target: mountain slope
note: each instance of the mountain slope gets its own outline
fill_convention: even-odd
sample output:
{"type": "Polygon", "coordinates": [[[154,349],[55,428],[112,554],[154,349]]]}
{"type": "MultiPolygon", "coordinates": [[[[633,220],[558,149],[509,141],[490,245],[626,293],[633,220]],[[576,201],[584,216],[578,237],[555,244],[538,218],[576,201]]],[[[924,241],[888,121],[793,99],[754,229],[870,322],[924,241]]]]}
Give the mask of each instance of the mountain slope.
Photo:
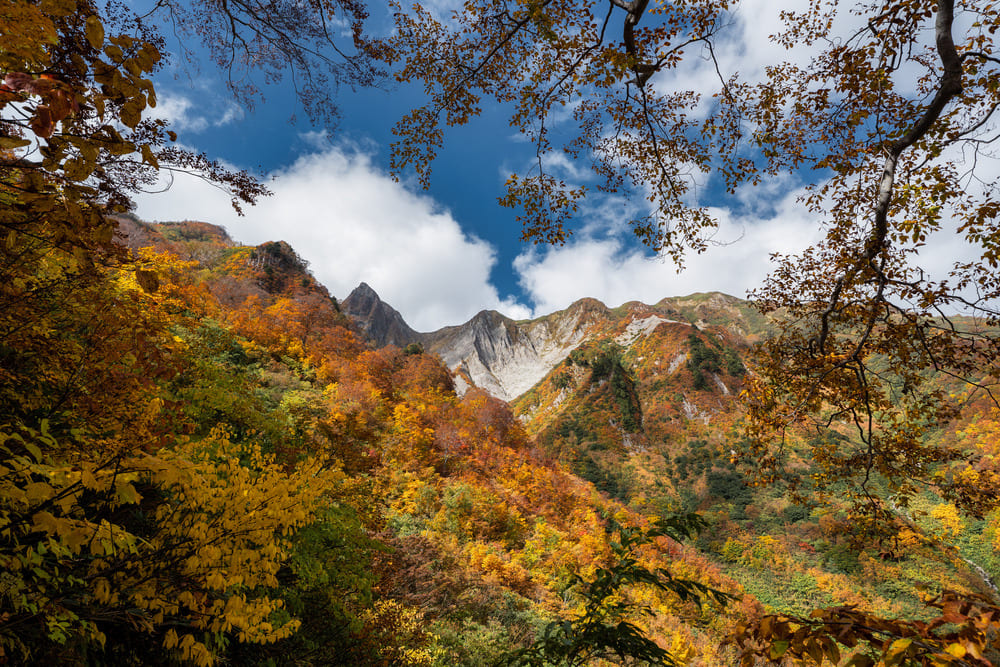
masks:
{"type": "Polygon", "coordinates": [[[575,303],[567,309],[544,318],[523,322],[516,322],[494,311],[482,311],[465,324],[455,327],[448,327],[423,336],[425,348],[441,357],[447,366],[457,372],[463,382],[482,388],[502,400],[512,400],[527,391],[591,334],[597,325],[608,318],[608,309],[594,299],[584,299],[575,303]]]}
{"type": "MultiPolygon", "coordinates": [[[[362,537],[336,523],[325,528],[330,538],[303,541],[296,556],[307,573],[319,553],[349,587],[357,575],[344,564],[360,567],[372,588],[372,601],[342,602],[320,578],[291,612],[312,626],[303,632],[310,642],[329,631],[330,608],[352,615],[363,636],[330,637],[324,650],[360,665],[355,651],[378,651],[383,663],[394,661],[381,647],[406,646],[417,654],[427,641],[436,643],[440,664],[489,664],[504,648],[529,642],[540,622],[572,613],[572,575],[588,576],[607,557],[613,536],[606,517],[635,522],[697,510],[713,525],[694,545],[661,544],[649,555],[670,571],[743,595],[743,601],[691,625],[692,612],[668,597],[655,600],[640,625],[690,664],[736,664],[720,641],[733,625],[766,609],[805,612],[819,605],[854,605],[888,615],[915,614],[921,605],[914,591],[923,586],[985,590],[979,577],[956,554],[1000,572],[991,546],[1000,520],[965,524],[941,498],[922,496],[901,532],[898,553],[851,544],[851,528],[836,508],[791,505],[786,487],[751,487],[732,460],[740,442],[735,398],[744,374],[742,356],[749,342],[766,332],[768,323],[739,299],[712,293],[609,308],[590,298],[536,321],[516,322],[488,310],[457,327],[417,336],[417,341],[446,360],[450,368],[416,348],[366,350],[287,243],[238,248],[199,226],[161,228],[163,238],[187,239],[182,249],[205,257],[201,264],[173,274],[172,263],[151,259],[149,268],[161,272],[160,296],[174,292],[196,303],[186,281],[202,281],[220,302],[192,333],[179,332],[191,349],[212,354],[196,362],[215,375],[187,374],[169,389],[188,415],[195,437],[224,426],[234,439],[264,443],[290,464],[306,454],[325,451],[344,465],[344,509],[354,506],[368,536],[388,548],[366,555],[362,537]],[[527,385],[513,408],[473,387],[456,396],[448,374],[455,367],[461,380],[511,396],[527,385]],[[376,633],[396,622],[427,631],[385,636],[376,633]]],[[[363,312],[383,316],[383,334],[402,321],[371,292],[363,312]]],[[[262,663],[264,654],[232,654],[233,664],[262,663]]],[[[288,661],[296,646],[285,641],[272,655],[288,661]]],[[[997,441],[987,421],[979,438],[997,441]]],[[[791,434],[788,453],[794,456],[798,434],[791,434]]],[[[294,586],[312,586],[306,576],[294,586]]],[[[294,602],[295,589],[281,593],[294,602]]]]}

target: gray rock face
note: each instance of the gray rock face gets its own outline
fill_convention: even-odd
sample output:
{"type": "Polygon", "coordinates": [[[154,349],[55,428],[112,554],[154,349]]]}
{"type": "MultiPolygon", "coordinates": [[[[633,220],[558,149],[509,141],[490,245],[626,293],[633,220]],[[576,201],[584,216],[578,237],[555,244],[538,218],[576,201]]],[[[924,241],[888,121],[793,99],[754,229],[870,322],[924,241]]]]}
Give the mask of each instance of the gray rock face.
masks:
{"type": "MultiPolygon", "coordinates": [[[[508,401],[516,399],[542,379],[584,341],[600,332],[610,333],[618,344],[628,347],[650,335],[660,325],[698,326],[694,321],[723,320],[731,327],[737,322],[744,325],[741,300],[719,294],[696,295],[672,300],[666,299],[653,307],[631,301],[614,313],[596,299],[581,299],[564,310],[530,321],[515,321],[495,311],[482,311],[462,325],[446,327],[431,333],[417,333],[407,325],[399,313],[379,299],[375,291],[363,282],[342,304],[342,309],[352,318],[375,345],[394,344],[401,347],[414,342],[420,343],[426,352],[438,355],[456,376],[456,386],[460,392],[472,385],[483,389],[495,397],[508,401]]],[[[671,363],[671,373],[685,357],[671,363]]]]}
{"type": "Polygon", "coordinates": [[[408,326],[397,311],[382,301],[371,287],[362,282],[341,304],[342,310],[352,318],[367,338],[377,347],[392,344],[402,347],[413,342],[421,343],[427,352],[439,355],[447,366],[459,376],[458,387],[465,387],[468,382],[503,400],[512,400],[528,390],[558,364],[591,333],[593,324],[607,319],[609,314],[604,304],[590,298],[578,301],[567,309],[542,318],[525,322],[516,322],[495,311],[482,311],[462,325],[447,327],[431,333],[418,333],[408,326]]]}
{"type": "Polygon", "coordinates": [[[381,300],[375,291],[363,281],[348,297],[341,302],[341,310],[355,322],[367,338],[378,347],[389,345],[404,347],[411,343],[420,341],[421,335],[408,326],[400,314],[393,308],[381,300]]]}
{"type": "Polygon", "coordinates": [[[585,298],[566,309],[543,318],[524,322],[516,322],[494,311],[482,311],[465,324],[424,335],[424,348],[439,355],[447,366],[496,397],[509,401],[515,399],[533,386],[589,336],[595,324],[609,317],[607,307],[594,300],[585,298]]]}

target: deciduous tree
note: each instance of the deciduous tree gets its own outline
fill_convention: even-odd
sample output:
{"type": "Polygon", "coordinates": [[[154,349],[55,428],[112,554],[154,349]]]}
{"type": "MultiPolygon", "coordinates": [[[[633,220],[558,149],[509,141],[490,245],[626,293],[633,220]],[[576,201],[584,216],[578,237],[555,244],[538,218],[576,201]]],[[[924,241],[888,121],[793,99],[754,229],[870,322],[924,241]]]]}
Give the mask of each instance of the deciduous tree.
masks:
{"type": "Polygon", "coordinates": [[[314,510],[342,474],[314,458],[297,466],[278,466],[251,443],[233,443],[224,427],[191,441],[180,434],[184,420],[165,417],[171,397],[163,386],[187,369],[183,342],[169,327],[189,324],[184,313],[203,309],[210,297],[171,280],[179,270],[176,259],[146,255],[135,263],[113,242],[114,214],[130,208],[129,195],[155,180],[162,169],[194,170],[230,189],[237,204],[266,192],[254,179],[169,145],[175,138],[163,122],[143,118],[157,98],[149,77],[160,61],[160,38],[124,7],[101,12],[88,0],[7,3],[3,9],[0,42],[0,307],[0,555],[4,592],[0,605],[0,661],[76,663],[88,654],[118,664],[173,660],[210,665],[227,641],[267,643],[289,636],[299,625],[272,594],[296,529],[316,521],[314,510]]]}

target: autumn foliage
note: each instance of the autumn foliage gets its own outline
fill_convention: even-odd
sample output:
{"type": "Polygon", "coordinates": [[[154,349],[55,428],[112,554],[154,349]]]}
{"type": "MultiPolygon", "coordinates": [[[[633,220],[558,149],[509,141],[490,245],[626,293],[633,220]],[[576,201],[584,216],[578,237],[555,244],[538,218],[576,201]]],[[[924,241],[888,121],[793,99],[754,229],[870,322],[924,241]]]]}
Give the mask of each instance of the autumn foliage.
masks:
{"type": "MultiPolygon", "coordinates": [[[[15,664],[468,664],[639,659],[669,664],[755,664],[771,661],[853,664],[987,665],[997,662],[999,610],[984,568],[998,569],[997,422],[979,394],[995,377],[995,323],[942,313],[950,303],[993,316],[996,202],[966,192],[949,151],[979,147],[997,95],[994,3],[965,8],[970,21],[956,22],[951,0],[872,5],[867,28],[803,66],[778,65],[760,87],[726,78],[707,120],[695,120],[696,94],[657,90],[657,76],[680,67],[685,47],[713,44],[728,3],[471,2],[449,24],[418,5],[410,12],[396,5],[397,33],[382,43],[363,39],[364,6],[359,2],[273,3],[266,16],[242,6],[158,4],[199,20],[194,33],[273,69],[286,65],[307,76],[302,91],[317,114],[324,83],[371,83],[380,73],[369,58],[401,61],[400,80],[423,80],[432,99],[397,126],[396,167],[414,167],[425,180],[444,125],[468,122],[486,96],[514,106],[513,120],[538,149],[538,171],[511,177],[505,203],[524,208],[527,237],[560,243],[584,191],[554,177],[545,165],[553,137],[542,120],[571,100],[580,133],[565,149],[570,157],[591,159],[604,188],[649,192],[655,211],[632,222],[642,240],[677,259],[685,246],[702,250],[709,211],[688,205],[685,169],[719,166],[732,187],[809,165],[834,174],[806,196],[816,212],[833,200],[825,243],[781,264],[756,300],[772,333],[744,367],[745,340],[710,322],[688,325],[671,317],[623,352],[620,328],[582,346],[517,404],[519,412],[475,387],[460,395],[441,360],[415,349],[369,349],[293,248],[281,241],[243,248],[206,222],[149,225],[129,216],[129,196],[169,169],[197,170],[229,190],[237,207],[266,192],[254,179],[178,148],[165,122],[148,118],[163,42],[141,17],[76,0],[8,3],[0,48],[0,661],[15,664]],[[984,262],[956,266],[948,281],[931,282],[905,261],[941,224],[947,210],[984,262]],[[332,44],[327,26],[344,20],[355,51],[341,54],[328,79],[316,75],[315,44],[332,44]],[[889,84],[906,59],[921,70],[915,97],[889,84]],[[695,510],[712,520],[709,531],[659,529],[668,515],[705,527],[695,510]],[[730,391],[740,385],[748,415],[738,424],[730,391]],[[292,24],[304,32],[275,52],[276,36],[292,24]],[[746,118],[753,121],[753,155],[740,154],[746,118]],[[932,24],[937,41],[910,50],[911,40],[932,24]],[[639,362],[669,357],[671,371],[639,362]],[[960,294],[973,287],[985,298],[969,302],[960,294]]],[[[788,20],[779,42],[823,42],[838,3],[814,3],[788,20]]],[[[692,296],[682,308],[700,323],[708,306],[692,296]]],[[[253,87],[233,91],[252,101],[253,87]]]]}

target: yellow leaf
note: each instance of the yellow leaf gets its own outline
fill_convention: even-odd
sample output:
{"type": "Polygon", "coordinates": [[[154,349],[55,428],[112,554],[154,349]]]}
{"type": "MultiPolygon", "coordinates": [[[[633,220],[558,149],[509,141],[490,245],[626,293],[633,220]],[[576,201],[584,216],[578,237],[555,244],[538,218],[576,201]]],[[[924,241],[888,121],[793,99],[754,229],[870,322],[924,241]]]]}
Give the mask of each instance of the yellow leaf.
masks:
{"type": "Polygon", "coordinates": [[[130,98],[122,107],[120,111],[120,119],[125,125],[131,128],[135,128],[138,124],[141,118],[141,111],[144,104],[140,104],[136,98],[130,98]]]}
{"type": "Polygon", "coordinates": [[[149,145],[145,144],[141,146],[141,152],[144,162],[155,168],[159,168],[158,161],[152,151],[149,145]]]}
{"type": "Polygon", "coordinates": [[[96,49],[100,49],[103,45],[104,39],[104,28],[99,18],[95,15],[92,15],[87,18],[85,27],[86,37],[91,46],[96,49]]]}
{"type": "Polygon", "coordinates": [[[899,664],[904,656],[904,654],[912,643],[912,638],[901,638],[894,641],[890,646],[884,657],[885,665],[899,664]]]}
{"type": "Polygon", "coordinates": [[[46,500],[56,493],[50,484],[43,482],[34,482],[27,485],[25,490],[28,502],[33,504],[42,501],[46,500]]]}
{"type": "Polygon", "coordinates": [[[789,647],[790,642],[787,640],[780,640],[782,641],[777,641],[772,644],[770,650],[770,657],[772,660],[776,660],[784,655],[789,647]]]}
{"type": "Polygon", "coordinates": [[[951,643],[945,650],[946,653],[955,657],[959,658],[963,658],[967,652],[965,648],[962,644],[956,643],[951,643]]]}
{"type": "Polygon", "coordinates": [[[56,532],[58,527],[58,521],[54,515],[46,511],[41,511],[33,514],[33,529],[37,531],[44,532],[51,534],[56,532]]]}
{"type": "Polygon", "coordinates": [[[91,471],[87,469],[83,469],[81,473],[81,482],[86,489],[97,490],[100,488],[96,478],[91,471]]]}
{"type": "Polygon", "coordinates": [[[0,150],[12,150],[26,146],[30,144],[31,140],[14,137],[6,137],[0,137],[0,150]]]}
{"type": "Polygon", "coordinates": [[[120,482],[116,484],[116,496],[119,502],[126,504],[137,504],[142,498],[141,494],[138,493],[131,483],[125,482],[120,482]]]}
{"type": "Polygon", "coordinates": [[[77,528],[68,532],[63,538],[66,545],[74,554],[81,552],[82,547],[90,538],[91,532],[81,528],[77,528]]]}

